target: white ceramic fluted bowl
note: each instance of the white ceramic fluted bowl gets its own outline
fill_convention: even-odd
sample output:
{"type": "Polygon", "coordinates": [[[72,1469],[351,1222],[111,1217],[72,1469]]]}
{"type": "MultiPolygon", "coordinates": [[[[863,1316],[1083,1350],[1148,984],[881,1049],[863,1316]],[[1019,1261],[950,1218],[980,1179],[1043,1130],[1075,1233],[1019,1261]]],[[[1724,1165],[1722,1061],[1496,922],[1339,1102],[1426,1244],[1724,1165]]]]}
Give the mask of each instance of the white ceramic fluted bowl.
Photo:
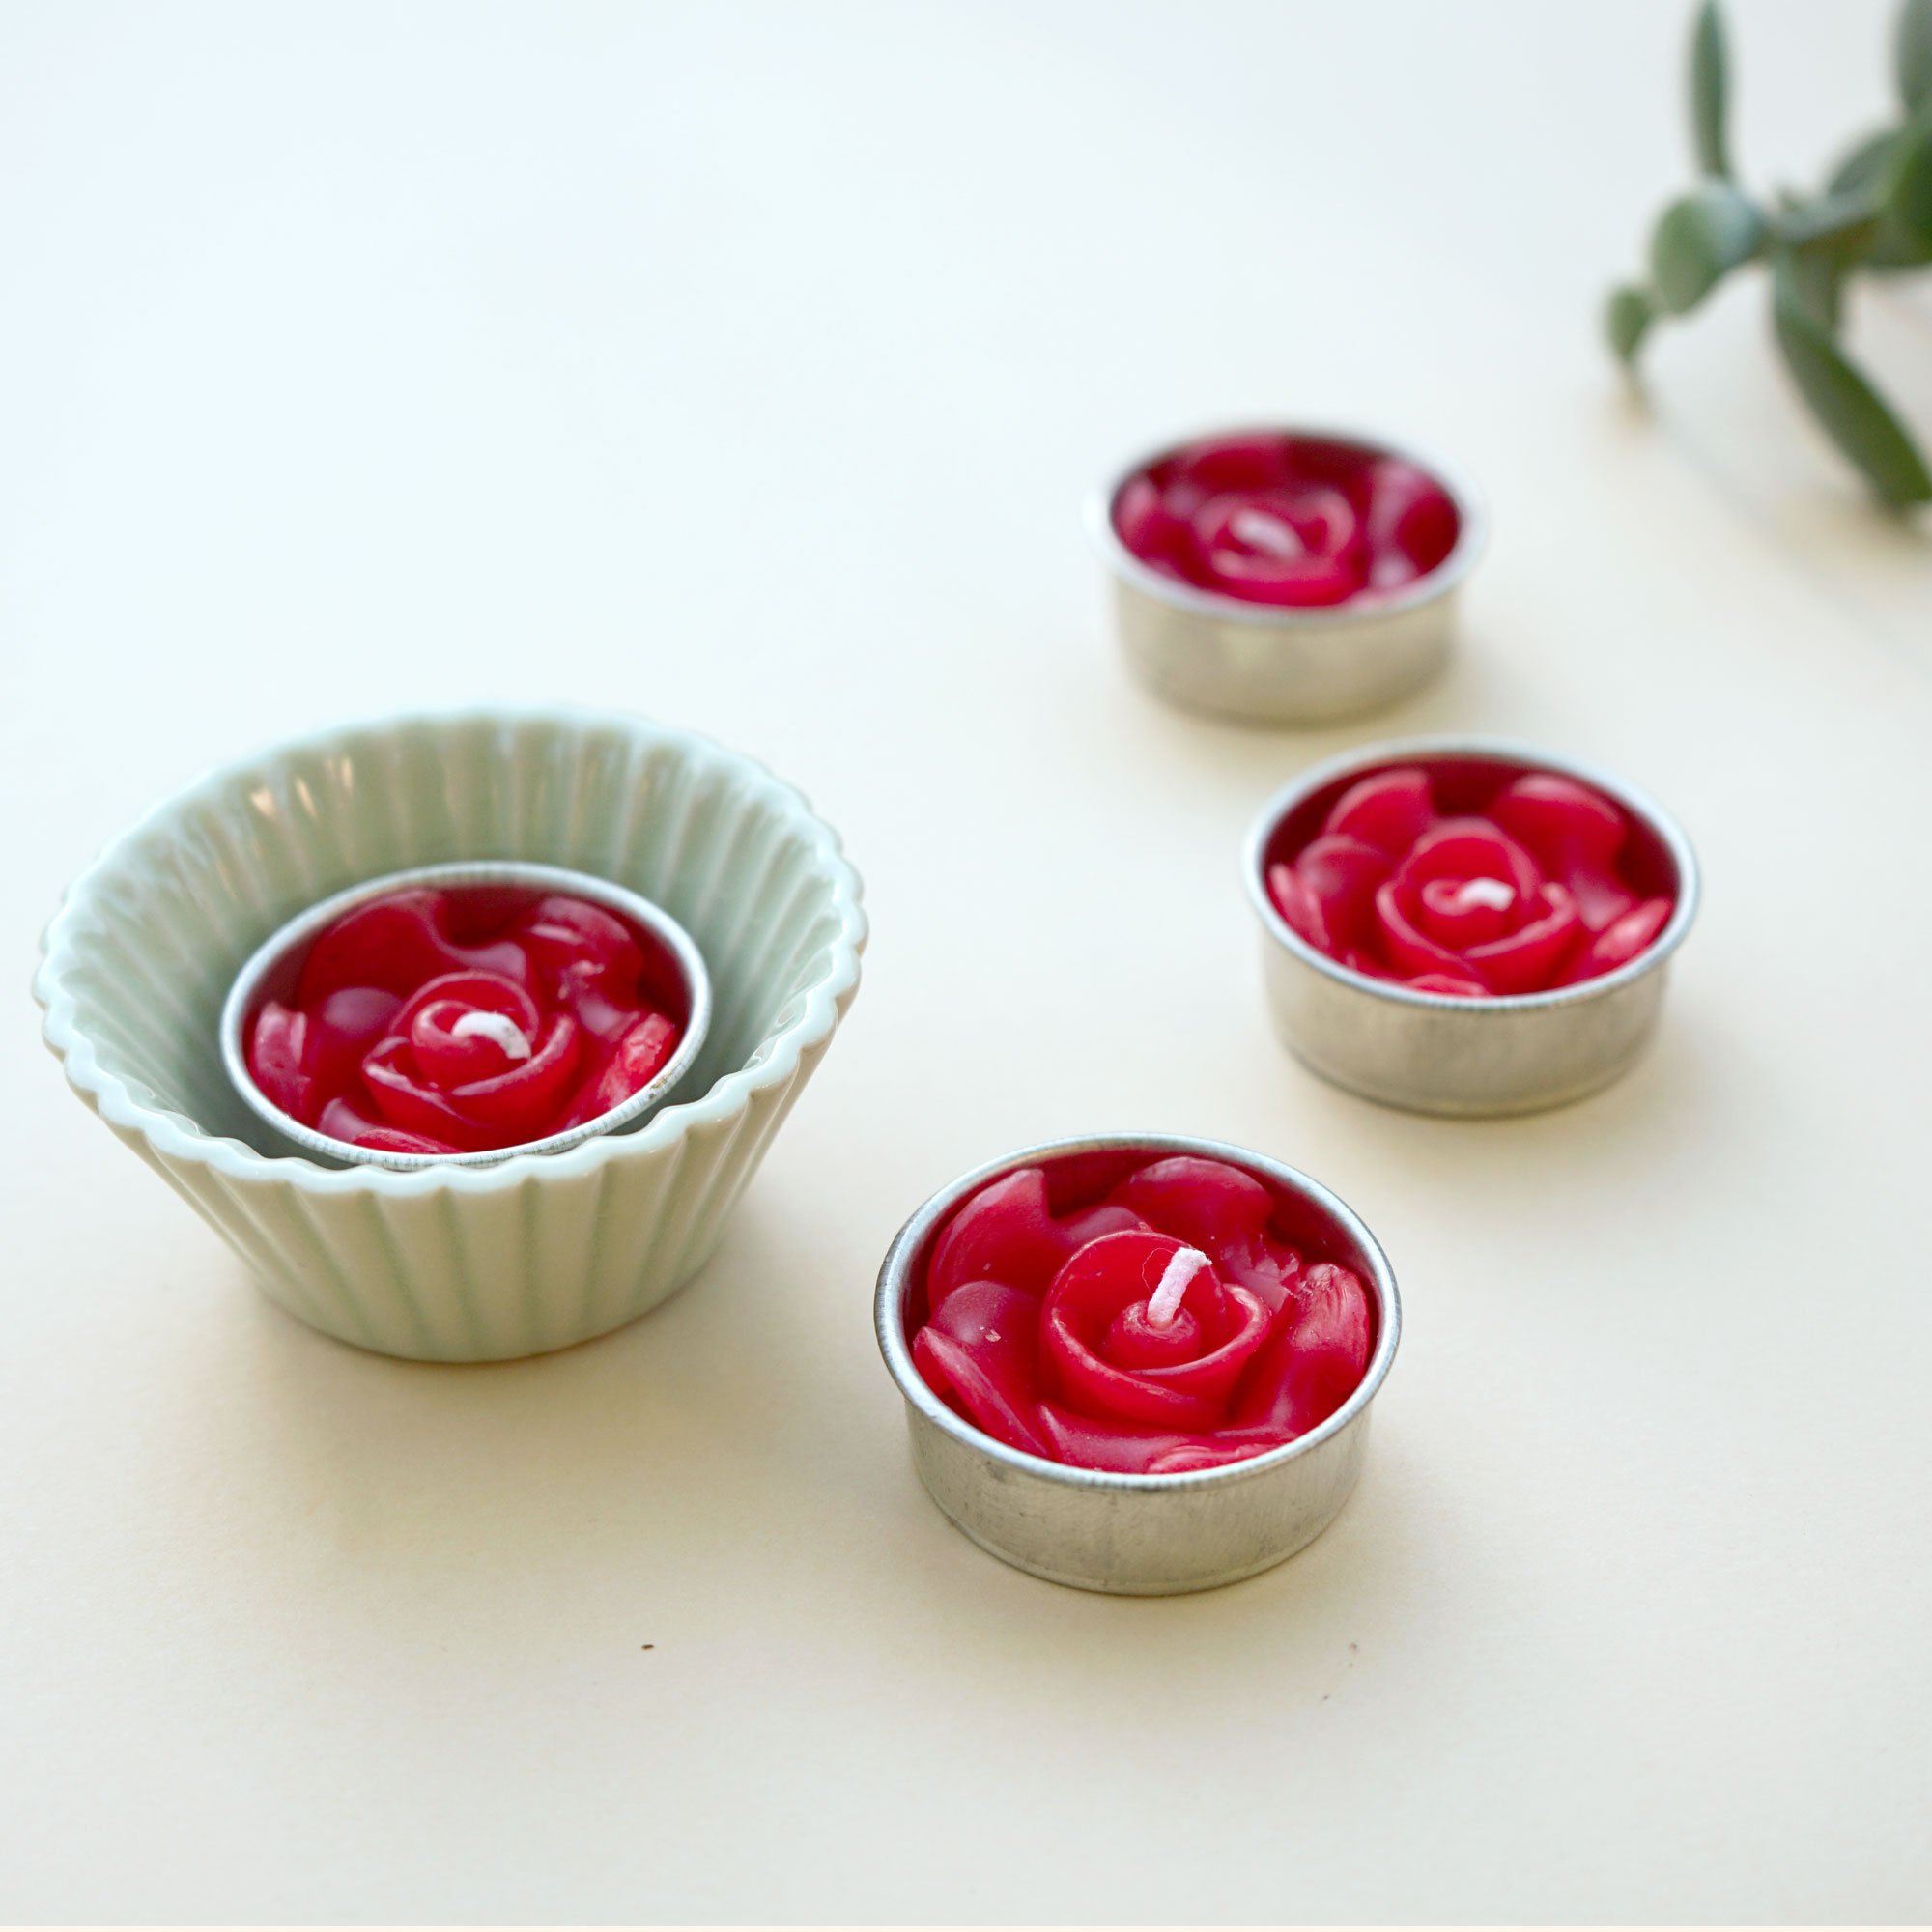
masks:
{"type": "Polygon", "coordinates": [[[76,1093],[231,1244],[280,1306],[327,1334],[391,1355],[445,1361],[504,1359],[558,1349],[616,1328],[663,1301],[698,1269],[857,990],[866,927],[859,878],[803,798],[758,764],[696,734],[624,716],[573,711],[501,711],[407,717],[306,739],[215,772],[150,813],[75,882],[47,931],[34,993],[45,1009],[44,1035],[76,1093]],[[368,877],[439,861],[517,858],[575,867],[639,891],[687,926],[709,965],[716,1006],[703,1052],[671,1099],[639,1127],[487,1167],[326,1166],[278,1139],[228,1084],[218,1046],[218,1015],[232,977],[261,941],[302,907],[368,877]]]}

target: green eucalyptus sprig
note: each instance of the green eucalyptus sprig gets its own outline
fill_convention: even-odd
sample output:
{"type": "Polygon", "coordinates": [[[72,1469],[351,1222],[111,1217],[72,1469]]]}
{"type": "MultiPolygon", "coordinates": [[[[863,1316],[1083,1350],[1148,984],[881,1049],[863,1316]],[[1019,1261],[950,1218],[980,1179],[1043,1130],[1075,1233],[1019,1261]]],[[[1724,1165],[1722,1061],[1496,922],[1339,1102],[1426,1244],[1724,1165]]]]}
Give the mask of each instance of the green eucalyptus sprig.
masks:
{"type": "Polygon", "coordinates": [[[1894,61],[1901,109],[1898,123],[1868,134],[1843,157],[1820,192],[1807,197],[1782,191],[1766,204],[1738,185],[1728,139],[1729,59],[1725,27],[1717,0],[1703,0],[1694,18],[1690,58],[1690,132],[1702,182],[1664,210],[1652,230],[1649,281],[1620,286],[1608,298],[1604,325],[1615,355],[1632,367],[1654,322],[1692,311],[1728,273],[1758,261],[1769,268],[1774,336],[1789,373],[1822,428],[1886,503],[1902,506],[1932,501],[1932,471],[1906,426],[1842,349],[1836,337],[1847,285],[1858,273],[1889,274],[1932,265],[1932,0],[1905,0],[1895,33],[1894,61]]]}

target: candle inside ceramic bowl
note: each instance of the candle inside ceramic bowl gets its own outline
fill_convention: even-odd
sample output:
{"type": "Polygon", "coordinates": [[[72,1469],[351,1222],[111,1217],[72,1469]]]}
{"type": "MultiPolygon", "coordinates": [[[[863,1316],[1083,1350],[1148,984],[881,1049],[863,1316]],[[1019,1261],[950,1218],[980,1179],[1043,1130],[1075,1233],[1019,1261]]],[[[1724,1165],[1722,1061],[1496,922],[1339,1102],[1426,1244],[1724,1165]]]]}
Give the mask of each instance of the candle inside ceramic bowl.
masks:
{"type": "Polygon", "coordinates": [[[1241,1166],[1201,1154],[1110,1150],[1021,1166],[972,1191],[935,1231],[919,1275],[920,1309],[911,1339],[911,1358],[929,1389],[955,1413],[1005,1446],[1073,1467],[1158,1477],[1223,1466],[1280,1449],[1327,1421],[1360,1386],[1374,1351],[1378,1321],[1370,1290],[1317,1225],[1241,1166]]]}
{"type": "Polygon", "coordinates": [[[412,1165],[439,1160],[487,1161],[561,1147],[638,1118],[689,1065],[702,1040],[710,1005],[703,963],[689,936],[651,902],[609,883],[560,868],[504,862],[432,867],[370,882],[312,908],[265,944],[239,974],[223,1015],[223,1050],[234,1081],[251,1105],[295,1141],[341,1159],[412,1165]]]}
{"type": "Polygon", "coordinates": [[[1153,459],[1123,481],[1110,505],[1113,526],[1123,546],[1149,569],[1203,591],[1264,607],[1326,607],[1403,592],[1440,567],[1457,546],[1463,516],[1443,482],[1405,456],[1360,443],[1291,431],[1260,430],[1201,439],[1153,459]]]}
{"type": "Polygon", "coordinates": [[[1275,827],[1263,855],[1266,893],[1277,912],[1305,943],[1354,972],[1421,992],[1476,1000],[1550,991],[1615,973],[1657,944],[1679,899],[1676,863],[1657,831],[1623,804],[1580,778],[1501,758],[1423,757],[1368,771],[1302,797],[1275,827]]]}

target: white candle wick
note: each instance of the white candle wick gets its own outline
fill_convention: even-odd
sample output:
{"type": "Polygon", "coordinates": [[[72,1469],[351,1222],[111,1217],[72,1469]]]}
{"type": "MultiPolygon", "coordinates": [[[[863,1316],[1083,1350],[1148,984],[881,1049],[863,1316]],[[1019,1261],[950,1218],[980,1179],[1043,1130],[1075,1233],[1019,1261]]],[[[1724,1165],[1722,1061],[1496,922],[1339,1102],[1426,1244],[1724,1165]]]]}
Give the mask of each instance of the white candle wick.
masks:
{"type": "Polygon", "coordinates": [[[452,1037],[463,1039],[481,1037],[494,1041],[511,1062],[521,1062],[531,1058],[532,1049],[529,1040],[514,1021],[505,1015],[477,1009],[462,1014],[451,1027],[452,1037]]]}
{"type": "Polygon", "coordinates": [[[1306,554],[1306,547],[1293,526],[1264,512],[1245,507],[1236,511],[1229,521],[1230,532],[1252,549],[1265,553],[1283,561],[1293,561],[1306,554]]]}
{"type": "Polygon", "coordinates": [[[1463,911],[1478,906],[1495,910],[1507,910],[1514,902],[1517,895],[1513,888],[1501,880],[1479,876],[1463,880],[1449,895],[1454,910],[1463,911]]]}
{"type": "Polygon", "coordinates": [[[1211,1268],[1212,1264],[1204,1253],[1189,1247],[1180,1247],[1171,1258],[1156,1288],[1148,1302],[1149,1324],[1159,1331],[1168,1328],[1179,1315],[1186,1289],[1203,1268],[1211,1268]]]}

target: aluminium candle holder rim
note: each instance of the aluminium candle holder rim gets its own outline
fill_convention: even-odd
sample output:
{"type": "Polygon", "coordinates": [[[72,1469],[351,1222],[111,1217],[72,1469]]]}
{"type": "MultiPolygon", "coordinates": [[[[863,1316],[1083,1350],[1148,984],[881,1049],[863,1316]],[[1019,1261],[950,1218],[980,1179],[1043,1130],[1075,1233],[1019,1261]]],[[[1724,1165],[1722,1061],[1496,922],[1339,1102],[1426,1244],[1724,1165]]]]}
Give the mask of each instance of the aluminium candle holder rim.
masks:
{"type": "Polygon", "coordinates": [[[1388,706],[1439,671],[1452,646],[1456,597],[1488,545],[1489,518],[1484,500],[1463,471],[1423,445],[1371,427],[1272,422],[1208,428],[1168,438],[1121,464],[1087,497],[1084,516],[1089,535],[1113,580],[1119,639],[1133,674],[1154,695],[1191,710],[1257,724],[1321,725],[1388,706]],[[1399,591],[1322,607],[1272,607],[1200,588],[1156,572],[1126,547],[1114,523],[1113,506],[1131,478],[1191,443],[1238,433],[1330,441],[1412,464],[1441,485],[1458,512],[1457,541],[1441,563],[1399,591]]]}
{"type": "Polygon", "coordinates": [[[306,1151],[337,1162],[399,1171],[493,1167],[514,1157],[557,1152],[634,1123],[662,1102],[696,1063],[709,1029],[712,1008],[711,979],[700,951],[685,927],[652,900],[608,879],[571,867],[516,859],[447,862],[405,868],[364,880],[305,908],[275,930],[249,955],[236,975],[222,1007],[218,1031],[221,1058],[230,1082],[250,1109],[275,1131],[306,1151]],[[668,953],[683,983],[689,1014],[673,1055],[651,1080],[617,1106],[573,1128],[511,1146],[449,1154],[426,1154],[362,1148],[313,1128],[281,1109],[259,1088],[247,1066],[243,1031],[279,968],[306,951],[329,924],[361,905],[411,888],[495,886],[571,894],[618,914],[643,929],[668,953]]]}
{"type": "Polygon", "coordinates": [[[882,1357],[904,1401],[917,1471],[934,1503],[970,1540],[1009,1564],[1050,1581],[1110,1594],[1168,1595],[1217,1587],[1271,1568],[1313,1541],[1338,1515],[1361,1471],[1370,1408],[1392,1365],[1401,1334],[1401,1303],[1394,1271],[1379,1242],[1354,1210],[1312,1176],[1251,1149],[1197,1135],[1120,1133],[1052,1140],[1027,1146],[967,1171],[933,1193],[904,1223],[887,1250],[877,1280],[874,1327],[882,1357]],[[1016,1169],[1082,1156],[1137,1153],[1153,1158],[1192,1155],[1235,1165],[1326,1222],[1376,1301],[1377,1336],[1368,1366],[1350,1396],[1321,1424],[1280,1448],[1220,1467],[1156,1475],[1083,1468],[1038,1457],[998,1441],[943,1403],[913,1363],[906,1318],[908,1298],[923,1285],[917,1271],[943,1221],[974,1191],[1016,1169]]]}
{"type": "Polygon", "coordinates": [[[1243,886],[1261,923],[1270,1003],[1278,1031],[1291,1050],[1321,1076],[1371,1099],[1419,1112],[1475,1118],[1530,1112],[1586,1097],[1625,1072],[1647,1042],[1659,1015],[1667,965],[1694,923],[1701,897],[1701,876],[1693,846],[1677,818],[1646,791],[1594,762],[1508,738],[1464,734],[1432,734],[1372,742],[1316,764],[1277,790],[1259,811],[1243,842],[1243,886]],[[1425,991],[1367,976],[1323,953],[1295,932],[1275,905],[1265,884],[1270,848],[1284,821],[1321,792],[1402,763],[1433,761],[1488,763],[1572,778],[1612,798],[1657,843],[1673,871],[1674,906],[1660,935],[1634,959],[1605,975],[1544,991],[1471,999],[1425,991]]]}

